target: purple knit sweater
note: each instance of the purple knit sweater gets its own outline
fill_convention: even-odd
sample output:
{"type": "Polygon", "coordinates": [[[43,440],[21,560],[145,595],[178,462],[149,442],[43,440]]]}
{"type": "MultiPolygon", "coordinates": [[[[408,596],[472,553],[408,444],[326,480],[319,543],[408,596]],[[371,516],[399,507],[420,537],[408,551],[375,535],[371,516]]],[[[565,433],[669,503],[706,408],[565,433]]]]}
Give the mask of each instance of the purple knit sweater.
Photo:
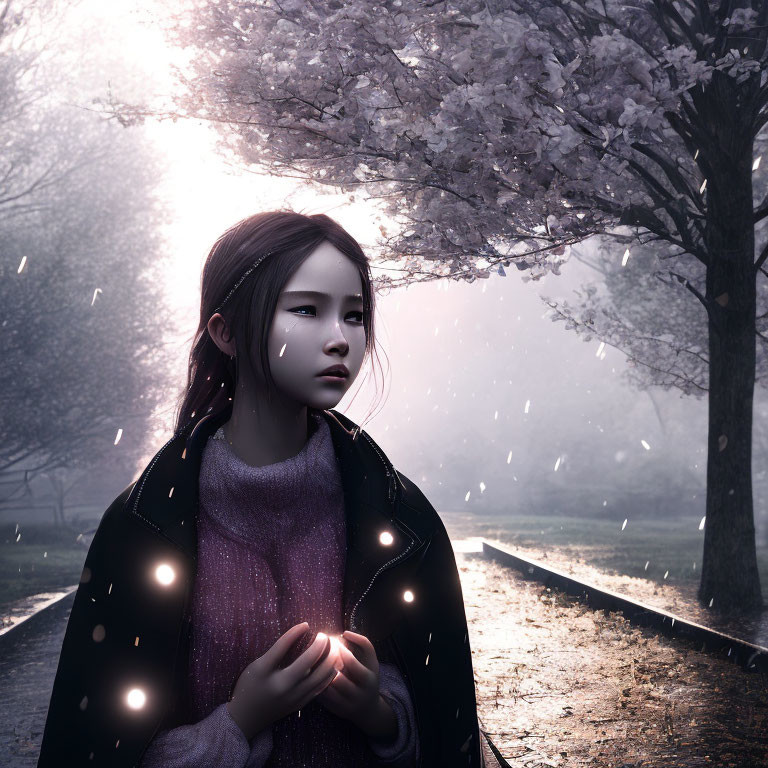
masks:
{"type": "Polygon", "coordinates": [[[401,673],[394,663],[383,661],[379,648],[380,691],[395,713],[399,725],[394,741],[371,740],[349,721],[335,716],[314,699],[301,710],[278,720],[248,741],[225,707],[233,687],[244,667],[267,651],[288,628],[307,620],[310,630],[285,657],[285,666],[310,645],[318,631],[338,635],[344,630],[342,608],[346,539],[343,489],[328,425],[320,414],[312,413],[310,438],[300,452],[290,459],[261,467],[248,466],[234,452],[220,429],[208,442],[203,453],[199,479],[198,562],[191,604],[192,638],[189,661],[191,723],[157,733],[143,756],[140,768],[271,768],[392,766],[410,768],[418,763],[419,745],[413,705],[401,673]]]}

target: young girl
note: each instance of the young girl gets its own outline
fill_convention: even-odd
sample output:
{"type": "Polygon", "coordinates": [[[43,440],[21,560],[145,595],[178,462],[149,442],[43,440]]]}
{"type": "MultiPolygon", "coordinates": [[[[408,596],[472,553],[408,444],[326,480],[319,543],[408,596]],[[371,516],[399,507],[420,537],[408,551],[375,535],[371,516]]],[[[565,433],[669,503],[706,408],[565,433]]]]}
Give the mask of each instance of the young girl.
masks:
{"type": "Polygon", "coordinates": [[[200,323],[190,356],[188,386],[180,405],[174,437],[107,510],[91,545],[62,648],[38,765],[139,765],[143,768],[259,768],[263,766],[483,766],[471,658],[460,584],[451,545],[438,515],[415,484],[397,470],[367,433],[333,408],[353,383],[373,345],[374,296],[368,262],[358,243],[328,216],[279,211],[253,215],[227,230],[212,247],[203,270],[200,323]]]}

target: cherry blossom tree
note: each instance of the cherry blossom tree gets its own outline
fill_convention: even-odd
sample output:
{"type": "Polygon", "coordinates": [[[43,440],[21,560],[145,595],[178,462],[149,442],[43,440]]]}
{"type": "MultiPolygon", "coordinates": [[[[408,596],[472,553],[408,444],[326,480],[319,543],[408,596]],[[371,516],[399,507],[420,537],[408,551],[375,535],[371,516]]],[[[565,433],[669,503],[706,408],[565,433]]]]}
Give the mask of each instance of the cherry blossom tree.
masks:
{"type": "MultiPolygon", "coordinates": [[[[220,129],[221,152],[254,171],[321,183],[375,200],[396,225],[393,233],[382,227],[381,253],[400,264],[401,277],[377,277],[378,288],[443,278],[473,281],[513,264],[530,280],[559,270],[574,245],[596,235],[610,238],[626,258],[647,243],[658,242],[669,287],[686,292],[706,322],[707,346],[704,355],[710,411],[705,541],[699,600],[717,610],[754,608],[763,605],[756,561],[750,461],[756,342],[766,343],[756,328],[756,282],[764,278],[768,244],[756,245],[756,231],[768,214],[766,191],[753,189],[754,144],[768,119],[766,69],[767,4],[761,0],[494,0],[348,2],[341,0],[174,1],[165,24],[169,40],[189,53],[188,65],[178,70],[180,89],[168,111],[113,101],[112,110],[125,125],[152,116],[208,119],[220,129]]],[[[673,334],[675,299],[665,311],[673,334]]]]}

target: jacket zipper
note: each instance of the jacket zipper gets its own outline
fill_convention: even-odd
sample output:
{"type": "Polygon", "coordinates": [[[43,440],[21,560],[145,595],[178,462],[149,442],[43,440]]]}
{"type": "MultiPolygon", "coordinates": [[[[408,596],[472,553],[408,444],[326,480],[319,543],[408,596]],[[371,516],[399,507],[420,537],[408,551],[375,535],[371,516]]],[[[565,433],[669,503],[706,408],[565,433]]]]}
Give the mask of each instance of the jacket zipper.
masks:
{"type": "Polygon", "coordinates": [[[356,627],[354,617],[359,605],[370,589],[379,573],[406,555],[413,547],[413,542],[411,542],[407,549],[394,558],[383,565],[376,571],[370,582],[354,606],[350,614],[350,627],[355,631],[356,627]]]}

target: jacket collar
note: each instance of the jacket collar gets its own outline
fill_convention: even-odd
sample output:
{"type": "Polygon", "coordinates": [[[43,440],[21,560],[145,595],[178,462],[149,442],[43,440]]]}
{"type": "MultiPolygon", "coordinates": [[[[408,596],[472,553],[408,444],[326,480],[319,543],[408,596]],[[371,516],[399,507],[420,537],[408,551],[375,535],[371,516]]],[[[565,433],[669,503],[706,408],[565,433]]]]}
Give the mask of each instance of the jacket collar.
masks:
{"type": "MultiPolygon", "coordinates": [[[[355,609],[378,574],[394,562],[404,560],[430,537],[424,521],[416,521],[401,504],[404,487],[390,461],[368,434],[344,415],[334,410],[318,411],[329,426],[342,480],[346,512],[347,558],[345,577],[345,617],[354,623],[355,609]],[[382,537],[383,532],[391,534],[392,541],[388,543],[389,537],[382,537]]],[[[126,503],[127,512],[149,526],[195,563],[197,559],[197,517],[199,501],[198,486],[202,454],[209,437],[230,418],[232,406],[229,402],[224,409],[204,416],[186,438],[183,431],[176,435],[161,448],[139,478],[126,503]]]]}

